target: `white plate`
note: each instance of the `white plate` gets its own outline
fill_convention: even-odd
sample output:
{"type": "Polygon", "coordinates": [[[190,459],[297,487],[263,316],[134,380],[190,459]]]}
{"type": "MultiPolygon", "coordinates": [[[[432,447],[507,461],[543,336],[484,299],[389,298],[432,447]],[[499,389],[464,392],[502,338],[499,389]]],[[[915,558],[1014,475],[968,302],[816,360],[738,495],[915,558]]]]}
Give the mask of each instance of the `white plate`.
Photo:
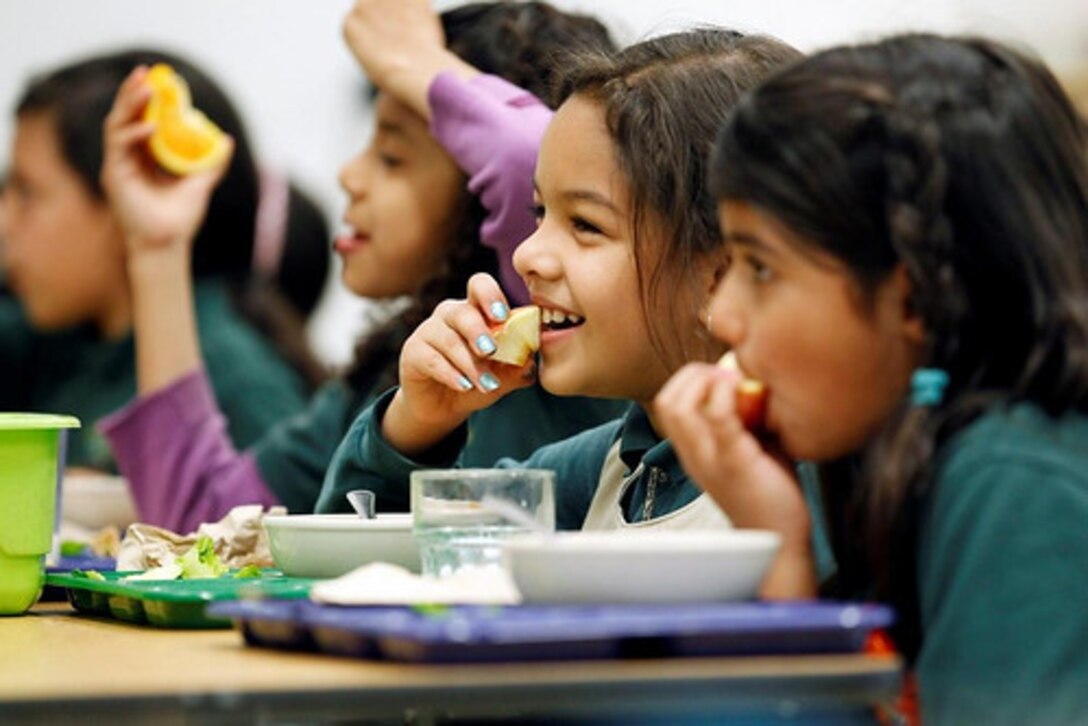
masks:
{"type": "Polygon", "coordinates": [[[63,479],[61,493],[61,519],[91,531],[113,525],[123,530],[137,519],[135,505],[125,479],[118,476],[78,473],[67,473],[63,479]]]}
{"type": "Polygon", "coordinates": [[[503,543],[504,564],[510,572],[526,602],[617,603],[666,603],[740,600],[753,598],[780,544],[778,533],[757,530],[685,531],[659,531],[641,533],[619,532],[565,532],[550,536],[535,535],[512,538],[503,543]]]}
{"type": "Polygon", "coordinates": [[[412,519],[410,514],[380,514],[374,519],[363,519],[353,514],[265,516],[263,520],[275,565],[287,575],[305,577],[338,577],[360,566],[374,562],[390,562],[418,573],[420,568],[419,551],[412,534],[412,519]]]}

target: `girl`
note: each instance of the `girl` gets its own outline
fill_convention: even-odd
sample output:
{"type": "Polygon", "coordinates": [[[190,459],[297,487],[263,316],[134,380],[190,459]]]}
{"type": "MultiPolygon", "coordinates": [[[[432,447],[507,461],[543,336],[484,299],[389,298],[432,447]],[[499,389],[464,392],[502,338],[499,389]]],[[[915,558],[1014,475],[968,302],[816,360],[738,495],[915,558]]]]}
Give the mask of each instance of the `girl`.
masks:
{"type": "MultiPolygon", "coordinates": [[[[468,58],[482,70],[522,82],[538,93],[550,84],[549,57],[564,45],[609,47],[608,34],[597,21],[539,4],[482,3],[449,10],[439,20],[425,0],[360,0],[344,24],[349,44],[377,87],[377,130],[371,145],[342,169],[341,182],[350,199],[344,218],[351,231],[334,244],[344,261],[343,279],[354,293],[375,298],[411,297],[409,308],[361,340],[352,370],[317,393],[306,413],[284,422],[247,453],[237,452],[224,432],[203,372],[191,324],[191,308],[176,301],[188,292],[188,241],[216,175],[165,181],[147,172],[140,143],[150,131],[137,120],[147,96],[139,70],[124,84],[107,128],[111,148],[106,177],[112,200],[125,221],[131,277],[137,301],[141,399],[108,422],[105,428],[131,486],[142,520],[185,531],[242,503],[284,504],[293,512],[312,511],[334,451],[363,403],[396,381],[396,358],[407,331],[477,270],[494,270],[530,226],[528,186],[507,180],[528,177],[540,132],[550,112],[526,92],[466,64],[468,58]]],[[[504,415],[525,415],[540,425],[512,446],[534,447],[616,416],[612,402],[560,401],[535,388],[524,392],[504,415]]],[[[507,443],[512,434],[481,420],[474,445],[493,459],[490,447],[507,443]]],[[[382,498],[380,509],[406,509],[407,499],[382,498]]],[[[341,496],[334,507],[349,507],[341,496]]]]}
{"type": "MultiPolygon", "coordinates": [[[[119,226],[101,188],[102,124],[118,86],[135,63],[169,62],[189,78],[196,103],[236,138],[237,152],[194,244],[193,273],[199,281],[196,296],[201,340],[207,354],[209,373],[233,436],[244,443],[256,440],[276,420],[300,410],[307,382],[288,362],[309,373],[317,367],[304,351],[302,329],[289,318],[249,314],[280,307],[273,292],[254,283],[251,262],[259,198],[258,174],[241,121],[229,100],[209,77],[181,58],[151,51],[128,51],[81,60],[31,80],[17,105],[10,174],[3,196],[3,266],[16,299],[0,299],[0,409],[70,412],[89,424],[132,398],[137,383],[133,354],[133,307],[119,226]],[[272,338],[284,342],[284,350],[270,344],[272,338]],[[287,347],[298,355],[286,356],[287,347]]],[[[89,426],[70,432],[69,464],[110,471],[114,462],[106,442],[89,426]]]]}
{"type": "MultiPolygon", "coordinates": [[[[775,77],[742,102],[721,134],[713,171],[725,238],[734,260],[710,303],[712,333],[735,349],[745,370],[769,386],[768,439],[758,441],[740,425],[733,409],[734,375],[713,367],[693,365],[679,372],[657,397],[656,410],[689,471],[740,523],[790,532],[806,520],[805,510],[781,456],[820,461],[838,571],[829,595],[888,599],[899,609],[898,644],[916,668],[923,719],[939,723],[1070,723],[1088,713],[1088,624],[1083,605],[1088,599],[1088,152],[1084,126],[1049,72],[1040,63],[993,42],[907,35],[871,45],[827,51],[775,77]]],[[[772,595],[804,594],[809,581],[778,577],[772,595]]],[[[796,573],[804,554],[783,549],[776,575],[796,573]]]]}
{"type": "MultiPolygon", "coordinates": [[[[544,136],[535,178],[538,230],[515,251],[514,262],[543,316],[539,380],[550,393],[634,399],[625,418],[535,452],[524,465],[557,470],[557,523],[560,528],[705,527],[725,524],[725,516],[687,480],[667,441],[662,440],[647,409],[657,390],[684,361],[720,355],[720,347],[700,334],[698,311],[710,286],[720,243],[713,201],[705,185],[706,158],[716,130],[739,95],[771,71],[799,55],[780,41],[711,29],[665,36],[638,44],[609,58],[587,57],[575,61],[561,91],[566,98],[544,136]]],[[[464,444],[464,420],[531,380],[533,372],[488,362],[495,345],[487,332],[507,303],[495,280],[480,274],[470,282],[467,301],[446,301],[408,338],[401,356],[401,388],[373,404],[345,443],[353,464],[365,475],[368,489],[403,491],[412,467],[452,464],[464,444]]],[[[519,429],[530,432],[534,422],[522,419],[519,429]]]]}

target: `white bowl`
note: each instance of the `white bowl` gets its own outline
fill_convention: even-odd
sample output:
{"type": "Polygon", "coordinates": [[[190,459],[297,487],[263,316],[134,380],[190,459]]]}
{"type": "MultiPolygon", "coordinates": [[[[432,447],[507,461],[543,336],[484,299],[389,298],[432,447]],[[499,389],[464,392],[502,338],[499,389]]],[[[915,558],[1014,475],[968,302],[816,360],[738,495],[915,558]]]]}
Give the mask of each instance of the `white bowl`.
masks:
{"type": "Polygon", "coordinates": [[[399,565],[415,572],[420,570],[419,549],[412,535],[412,519],[410,514],[380,514],[374,519],[364,519],[354,514],[306,515],[281,515],[267,516],[263,519],[275,565],[287,575],[305,577],[338,577],[362,565],[380,561],[399,565]]]}
{"type": "Polygon", "coordinates": [[[125,479],[121,477],[86,473],[67,473],[63,479],[61,494],[61,519],[89,530],[97,530],[112,525],[122,529],[137,520],[137,515],[132,497],[125,479]]]}
{"type": "Polygon", "coordinates": [[[753,598],[780,544],[778,533],[759,530],[722,530],[716,531],[599,532],[572,532],[511,538],[503,543],[503,560],[526,602],[555,603],[666,603],[740,600],[753,598]]]}

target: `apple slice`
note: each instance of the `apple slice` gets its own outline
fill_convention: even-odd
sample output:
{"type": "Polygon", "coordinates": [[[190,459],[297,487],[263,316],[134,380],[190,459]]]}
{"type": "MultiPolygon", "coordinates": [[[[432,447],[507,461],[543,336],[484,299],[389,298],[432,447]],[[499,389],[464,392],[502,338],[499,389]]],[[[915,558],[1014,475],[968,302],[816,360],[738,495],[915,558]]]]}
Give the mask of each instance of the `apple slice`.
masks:
{"type": "Polygon", "coordinates": [[[720,359],[718,364],[723,368],[736,372],[740,378],[736,387],[735,402],[737,413],[744,426],[751,431],[759,430],[764,426],[766,413],[768,392],[764,383],[756,379],[747,377],[740,368],[734,351],[729,351],[720,359]]]}
{"type": "Polygon", "coordinates": [[[491,360],[520,367],[525,365],[529,359],[540,347],[541,312],[539,306],[528,305],[511,310],[509,318],[503,323],[492,327],[492,334],[497,347],[496,351],[490,356],[491,360]]]}

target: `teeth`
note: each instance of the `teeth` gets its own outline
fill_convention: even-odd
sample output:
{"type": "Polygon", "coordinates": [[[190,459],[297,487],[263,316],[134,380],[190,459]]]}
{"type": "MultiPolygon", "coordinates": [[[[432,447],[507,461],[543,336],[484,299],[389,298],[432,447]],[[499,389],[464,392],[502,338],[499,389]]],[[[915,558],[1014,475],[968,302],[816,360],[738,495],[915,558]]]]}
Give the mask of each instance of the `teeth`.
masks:
{"type": "Polygon", "coordinates": [[[580,324],[584,319],[580,316],[575,314],[553,309],[543,309],[541,315],[542,323],[546,325],[560,325],[566,323],[573,325],[580,324]]]}

